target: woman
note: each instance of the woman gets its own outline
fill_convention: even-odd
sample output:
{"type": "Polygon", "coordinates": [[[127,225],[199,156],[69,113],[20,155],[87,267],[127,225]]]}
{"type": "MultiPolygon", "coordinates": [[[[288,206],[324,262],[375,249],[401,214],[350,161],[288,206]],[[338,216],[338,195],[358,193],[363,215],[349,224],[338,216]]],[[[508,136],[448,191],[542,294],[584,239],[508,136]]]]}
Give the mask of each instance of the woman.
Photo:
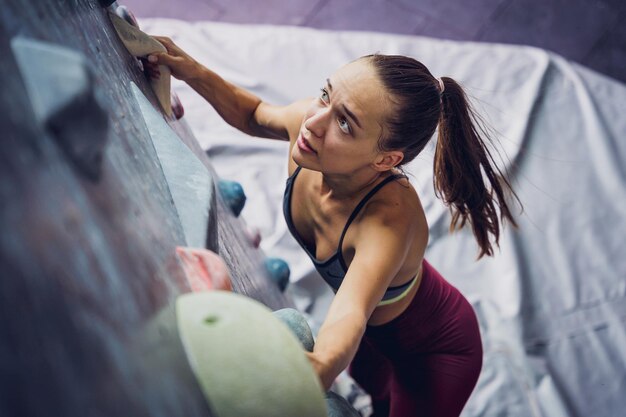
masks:
{"type": "Polygon", "coordinates": [[[167,38],[157,37],[169,52],[149,57],[148,69],[152,77],[158,77],[157,63],[169,66],[174,77],[185,81],[208,101],[227,123],[250,135],[289,141],[289,172],[284,203],[285,217],[292,233],[336,293],[309,358],[325,390],[348,365],[352,376],[372,397],[375,416],[458,416],[477,382],[482,362],[482,348],[477,320],[469,302],[423,258],[428,239],[428,227],[418,194],[398,169],[416,157],[440,125],[434,165],[434,187],[453,212],[451,229],[470,223],[479,245],[480,256],[493,254],[491,239],[498,243],[500,221],[507,219],[515,225],[503,192],[511,187],[501,176],[476,129],[462,88],[450,78],[435,79],[422,64],[409,57],[376,55],[365,56],[341,68],[327,80],[318,97],[276,107],[226,81],[191,58],[167,38]]]}

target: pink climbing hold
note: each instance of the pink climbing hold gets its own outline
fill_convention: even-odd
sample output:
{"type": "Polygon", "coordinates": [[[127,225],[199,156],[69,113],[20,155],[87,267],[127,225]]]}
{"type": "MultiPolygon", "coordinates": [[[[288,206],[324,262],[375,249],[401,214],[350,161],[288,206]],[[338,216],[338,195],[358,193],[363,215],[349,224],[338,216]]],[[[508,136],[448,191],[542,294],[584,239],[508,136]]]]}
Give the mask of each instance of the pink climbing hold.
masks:
{"type": "Polygon", "coordinates": [[[231,279],[228,269],[226,265],[220,256],[210,250],[204,249],[184,247],[177,247],[176,252],[181,262],[189,284],[193,292],[198,292],[214,290],[221,290],[232,291],[231,279]]]}

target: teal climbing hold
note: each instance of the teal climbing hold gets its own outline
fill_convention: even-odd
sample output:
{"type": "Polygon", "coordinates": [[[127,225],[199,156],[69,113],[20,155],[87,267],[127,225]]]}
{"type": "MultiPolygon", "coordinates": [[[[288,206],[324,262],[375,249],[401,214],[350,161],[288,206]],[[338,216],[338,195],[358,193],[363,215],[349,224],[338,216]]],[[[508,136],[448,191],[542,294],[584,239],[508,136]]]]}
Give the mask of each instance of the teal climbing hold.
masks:
{"type": "Polygon", "coordinates": [[[233,181],[225,180],[221,179],[218,183],[218,187],[223,198],[228,206],[231,210],[235,216],[239,216],[245,204],[246,198],[243,188],[240,183],[233,181]]]}
{"type": "Polygon", "coordinates": [[[312,332],[305,318],[298,310],[291,308],[285,308],[273,312],[274,315],[287,325],[300,341],[305,349],[310,352],[313,352],[314,346],[314,340],[312,332]]]}
{"type": "Polygon", "coordinates": [[[281,291],[284,291],[289,283],[290,271],[288,264],[283,260],[279,258],[270,258],[265,259],[265,266],[273,282],[279,287],[281,291]]]}

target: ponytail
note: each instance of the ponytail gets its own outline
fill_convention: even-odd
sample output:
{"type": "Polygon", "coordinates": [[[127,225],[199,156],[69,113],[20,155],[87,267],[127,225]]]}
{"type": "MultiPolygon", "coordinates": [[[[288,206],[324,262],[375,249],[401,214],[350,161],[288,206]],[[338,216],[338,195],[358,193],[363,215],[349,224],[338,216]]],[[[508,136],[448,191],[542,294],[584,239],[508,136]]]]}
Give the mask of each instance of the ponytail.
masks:
{"type": "Polygon", "coordinates": [[[436,195],[448,205],[452,214],[451,231],[462,228],[466,223],[470,224],[480,248],[479,258],[485,255],[493,255],[490,233],[494,238],[494,242],[498,246],[500,231],[500,221],[508,220],[513,226],[518,227],[505,200],[505,189],[519,201],[508,182],[499,170],[483,140],[489,138],[481,124],[479,118],[470,107],[463,89],[451,78],[436,79],[421,62],[406,56],[374,54],[364,57],[375,69],[384,86],[393,99],[394,110],[386,119],[385,134],[379,141],[380,151],[403,150],[404,158],[399,166],[410,162],[423,150],[439,125],[438,143],[436,147],[434,166],[434,186],[436,195]]]}
{"type": "Polygon", "coordinates": [[[470,106],[466,95],[461,86],[449,77],[442,77],[441,110],[439,121],[439,130],[435,153],[433,181],[436,195],[448,205],[452,214],[450,231],[461,229],[468,221],[480,248],[479,258],[485,255],[492,256],[493,250],[489,235],[493,235],[495,244],[499,247],[500,223],[506,219],[515,227],[518,227],[505,200],[505,188],[511,193],[519,203],[519,199],[498,167],[477,128],[478,127],[483,137],[490,141],[476,114],[470,106]],[[484,184],[487,180],[489,187],[484,184]]]}

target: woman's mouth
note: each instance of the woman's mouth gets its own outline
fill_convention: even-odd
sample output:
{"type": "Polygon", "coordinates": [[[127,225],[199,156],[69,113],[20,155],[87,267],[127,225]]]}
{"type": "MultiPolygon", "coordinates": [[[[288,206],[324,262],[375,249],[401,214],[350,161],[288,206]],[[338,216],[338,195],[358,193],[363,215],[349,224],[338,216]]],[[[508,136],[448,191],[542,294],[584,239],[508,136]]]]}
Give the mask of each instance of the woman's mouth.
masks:
{"type": "Polygon", "coordinates": [[[297,141],[298,148],[305,152],[313,153],[315,154],[317,153],[304,138],[303,135],[300,135],[297,141]]]}

